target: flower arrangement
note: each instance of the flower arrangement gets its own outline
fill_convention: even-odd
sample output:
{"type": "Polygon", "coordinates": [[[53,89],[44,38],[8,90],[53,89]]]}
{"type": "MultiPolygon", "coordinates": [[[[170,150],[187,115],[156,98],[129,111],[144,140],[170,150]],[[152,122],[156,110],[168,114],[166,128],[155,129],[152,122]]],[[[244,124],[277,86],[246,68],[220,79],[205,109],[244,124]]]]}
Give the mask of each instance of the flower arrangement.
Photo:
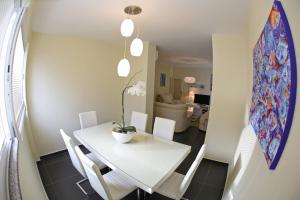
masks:
{"type": "Polygon", "coordinates": [[[124,116],[124,97],[126,90],[127,92],[127,93],[134,96],[134,95],[139,96],[145,96],[146,92],[146,83],[143,81],[138,81],[134,84],[131,85],[131,81],[132,82],[134,78],[139,72],[137,72],[132,76],[122,91],[122,122],[120,123],[114,122],[112,123],[117,125],[117,127],[113,129],[113,131],[126,134],[129,132],[136,132],[136,128],[133,126],[126,126],[124,116]]]}

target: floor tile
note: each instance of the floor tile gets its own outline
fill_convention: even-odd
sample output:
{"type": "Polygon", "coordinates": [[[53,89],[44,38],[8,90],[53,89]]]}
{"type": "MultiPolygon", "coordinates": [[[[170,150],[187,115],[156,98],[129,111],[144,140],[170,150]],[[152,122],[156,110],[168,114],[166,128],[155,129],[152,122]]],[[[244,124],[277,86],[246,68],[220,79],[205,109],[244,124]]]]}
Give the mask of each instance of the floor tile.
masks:
{"type": "Polygon", "coordinates": [[[221,200],[223,191],[223,189],[218,188],[211,186],[203,184],[202,184],[200,188],[200,190],[197,196],[191,198],[190,200],[201,200],[199,199],[208,200],[221,200]]]}
{"type": "Polygon", "coordinates": [[[52,182],[51,178],[48,173],[45,167],[43,162],[39,161],[40,162],[37,162],[39,173],[43,183],[45,186],[51,184],[52,182]]]}
{"type": "Polygon", "coordinates": [[[49,185],[45,187],[45,190],[48,196],[49,200],[57,200],[57,195],[55,191],[55,189],[53,185],[49,185]]]}
{"type": "Polygon", "coordinates": [[[83,199],[87,197],[79,188],[78,186],[77,188],[76,182],[82,179],[83,178],[79,175],[75,175],[75,176],[67,178],[54,184],[54,187],[57,194],[57,200],[68,200],[83,199]]]}
{"type": "Polygon", "coordinates": [[[54,183],[58,181],[75,175],[79,174],[75,168],[73,166],[71,161],[69,160],[62,160],[64,161],[54,163],[46,166],[45,167],[47,171],[53,182],[54,183]]]}
{"type": "Polygon", "coordinates": [[[198,168],[194,176],[193,180],[197,181],[199,183],[204,183],[208,177],[208,173],[210,168],[210,164],[207,159],[203,159],[198,168]]]}
{"type": "Polygon", "coordinates": [[[205,181],[208,185],[209,184],[219,187],[223,188],[224,187],[227,175],[227,165],[222,163],[215,162],[211,162],[210,164],[210,168],[208,173],[207,178],[205,181]]]}
{"type": "Polygon", "coordinates": [[[53,154],[47,155],[42,157],[41,160],[42,161],[44,165],[48,165],[51,164],[65,160],[70,160],[69,154],[68,154],[67,150],[65,150],[63,151],[57,152],[53,154]]]}

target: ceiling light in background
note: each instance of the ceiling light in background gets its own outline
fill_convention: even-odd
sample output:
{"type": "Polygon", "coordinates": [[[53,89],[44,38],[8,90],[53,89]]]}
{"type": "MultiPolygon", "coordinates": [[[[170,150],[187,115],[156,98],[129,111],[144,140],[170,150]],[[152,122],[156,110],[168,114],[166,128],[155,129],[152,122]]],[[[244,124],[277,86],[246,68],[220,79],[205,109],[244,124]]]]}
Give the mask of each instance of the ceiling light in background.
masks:
{"type": "Polygon", "coordinates": [[[143,44],[142,40],[137,37],[137,38],[134,39],[131,44],[130,48],[130,52],[132,56],[141,56],[141,55],[143,51],[143,44]]]}
{"type": "Polygon", "coordinates": [[[184,80],[184,82],[188,84],[192,84],[196,83],[196,78],[194,77],[185,77],[184,80]]]}
{"type": "Polygon", "coordinates": [[[121,35],[124,37],[130,37],[134,31],[134,24],[132,20],[128,18],[124,19],[121,25],[121,35]]]}

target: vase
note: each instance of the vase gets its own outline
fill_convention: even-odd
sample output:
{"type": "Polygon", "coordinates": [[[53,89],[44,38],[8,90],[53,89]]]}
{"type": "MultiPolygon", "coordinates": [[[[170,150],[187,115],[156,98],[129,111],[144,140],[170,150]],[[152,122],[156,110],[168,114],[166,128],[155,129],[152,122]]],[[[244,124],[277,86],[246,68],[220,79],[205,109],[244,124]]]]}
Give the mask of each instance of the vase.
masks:
{"type": "Polygon", "coordinates": [[[115,140],[121,143],[127,143],[133,138],[134,134],[134,132],[125,133],[116,131],[114,128],[112,131],[112,134],[115,140]]]}

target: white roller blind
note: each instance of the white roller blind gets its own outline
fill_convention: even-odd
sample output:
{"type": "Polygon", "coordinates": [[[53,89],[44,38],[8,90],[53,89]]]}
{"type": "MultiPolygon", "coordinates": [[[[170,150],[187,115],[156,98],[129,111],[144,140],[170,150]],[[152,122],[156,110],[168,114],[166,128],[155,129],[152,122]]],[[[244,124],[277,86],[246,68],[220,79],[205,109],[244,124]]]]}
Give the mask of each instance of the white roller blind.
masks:
{"type": "Polygon", "coordinates": [[[23,94],[23,85],[24,59],[24,48],[23,43],[21,29],[18,34],[18,36],[15,49],[14,57],[12,69],[12,100],[15,119],[18,124],[19,122],[19,116],[24,105],[23,94]]]}
{"type": "Polygon", "coordinates": [[[10,20],[10,18],[14,9],[14,1],[12,0],[0,0],[0,54],[1,52],[2,46],[4,38],[8,24],[10,20]]]}

